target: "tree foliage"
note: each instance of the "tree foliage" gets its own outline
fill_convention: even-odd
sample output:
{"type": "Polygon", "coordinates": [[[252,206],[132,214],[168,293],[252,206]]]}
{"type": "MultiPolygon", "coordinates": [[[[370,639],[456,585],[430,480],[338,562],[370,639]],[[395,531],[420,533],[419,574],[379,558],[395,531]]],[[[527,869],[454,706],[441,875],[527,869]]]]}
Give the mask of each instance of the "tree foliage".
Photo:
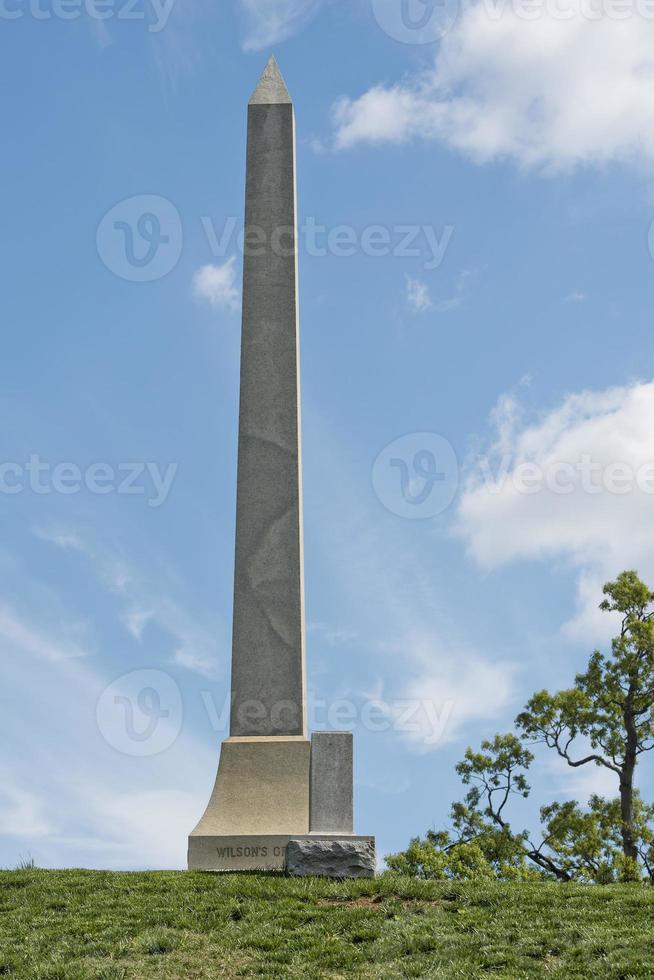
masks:
{"type": "Polygon", "coordinates": [[[426,878],[519,878],[538,877],[601,883],[648,878],[654,885],[654,806],[645,803],[634,786],[638,757],[654,748],[654,594],[633,571],[626,571],[605,585],[601,610],[621,615],[620,634],[613,639],[609,656],[596,650],[590,657],[586,671],[576,676],[572,687],[552,694],[545,689],[534,694],[516,720],[517,733],[500,734],[482,743],[478,751],[469,748],[455,769],[468,789],[464,801],[452,804],[449,829],[413,839],[405,852],[387,857],[390,868],[426,878]],[[574,799],[542,806],[540,841],[534,841],[526,830],[515,830],[508,819],[513,800],[530,796],[527,773],[534,759],[530,746],[543,745],[557,753],[572,769],[595,764],[615,774],[617,796],[609,800],[594,794],[584,808],[574,799]]]}

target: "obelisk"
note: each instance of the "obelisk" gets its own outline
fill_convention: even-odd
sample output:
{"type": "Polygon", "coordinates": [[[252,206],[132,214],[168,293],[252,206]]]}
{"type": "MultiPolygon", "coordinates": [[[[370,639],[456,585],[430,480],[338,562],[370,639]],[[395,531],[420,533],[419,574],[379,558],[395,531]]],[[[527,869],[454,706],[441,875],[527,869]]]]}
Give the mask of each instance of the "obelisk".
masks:
{"type": "Polygon", "coordinates": [[[293,106],[275,59],[271,58],[248,105],[240,408],[239,428],[231,715],[231,736],[278,735],[306,735],[306,715],[301,472],[296,226],[295,141],[293,106]]]}
{"type": "Polygon", "coordinates": [[[348,732],[316,732],[308,739],[306,717],[297,256],[294,108],[274,57],[270,59],[250,100],[248,113],[235,564],[231,691],[230,736],[222,742],[217,778],[206,811],[189,837],[188,868],[208,870],[250,870],[284,868],[288,843],[293,839],[302,852],[315,848],[333,864],[335,847],[346,869],[352,867],[352,849],[363,848],[367,869],[374,860],[374,840],[353,835],[352,733],[348,732]]]}

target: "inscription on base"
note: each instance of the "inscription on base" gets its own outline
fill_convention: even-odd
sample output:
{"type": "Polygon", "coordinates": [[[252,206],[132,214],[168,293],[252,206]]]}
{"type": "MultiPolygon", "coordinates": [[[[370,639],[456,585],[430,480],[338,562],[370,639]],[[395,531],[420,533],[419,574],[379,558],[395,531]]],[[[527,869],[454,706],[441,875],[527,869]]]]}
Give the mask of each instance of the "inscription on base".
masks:
{"type": "Polygon", "coordinates": [[[253,870],[279,870],[284,868],[286,846],[291,835],[258,836],[251,835],[239,837],[213,836],[190,836],[189,841],[189,869],[222,871],[253,870]]]}

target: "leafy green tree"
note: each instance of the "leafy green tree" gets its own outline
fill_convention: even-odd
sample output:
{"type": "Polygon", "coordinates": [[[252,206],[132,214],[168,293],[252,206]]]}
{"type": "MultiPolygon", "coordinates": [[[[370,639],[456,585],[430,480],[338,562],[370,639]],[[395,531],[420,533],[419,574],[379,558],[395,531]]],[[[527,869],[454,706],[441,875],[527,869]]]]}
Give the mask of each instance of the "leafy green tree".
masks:
{"type": "MultiPolygon", "coordinates": [[[[651,843],[648,849],[638,822],[635,783],[635,773],[639,756],[654,748],[654,595],[634,571],[626,571],[604,586],[605,599],[599,608],[621,614],[621,631],[612,642],[612,654],[605,656],[597,650],[591,655],[586,672],[576,676],[574,687],[551,694],[545,689],[534,695],[515,722],[524,736],[553,748],[573,768],[595,763],[616,774],[619,793],[619,828],[623,859],[623,878],[639,877],[639,858],[652,876],[651,843]],[[590,750],[575,751],[577,739],[583,739],[590,750]]],[[[551,811],[551,818],[564,819],[563,813],[551,811]]],[[[572,819],[572,811],[566,811],[566,816],[572,819]]]]}
{"type": "Polygon", "coordinates": [[[420,878],[445,880],[450,879],[474,880],[483,879],[518,880],[536,880],[540,875],[529,866],[522,847],[507,833],[488,824],[478,812],[468,810],[465,804],[455,803],[451,810],[452,829],[443,831],[428,831],[425,839],[413,838],[406,851],[386,856],[387,865],[393,870],[420,878]]]}
{"type": "Polygon", "coordinates": [[[469,814],[468,823],[471,832],[482,826],[487,834],[493,829],[507,848],[512,849],[524,859],[528,858],[548,877],[570,880],[572,875],[553,860],[548,853],[546,839],[537,846],[530,840],[527,830],[513,832],[507,816],[507,808],[513,796],[528,798],[531,789],[525,774],[534,759],[533,755],[516,735],[507,733],[482,742],[480,751],[467,750],[464,758],[455,768],[464,783],[470,786],[463,805],[459,804],[469,814]]]}
{"type": "MultiPolygon", "coordinates": [[[[542,879],[603,883],[643,876],[624,856],[622,848],[620,799],[606,800],[598,796],[591,797],[588,808],[583,810],[576,801],[554,802],[541,808],[541,841],[534,843],[527,830],[514,830],[508,817],[512,798],[527,798],[531,790],[526,775],[534,756],[515,734],[508,733],[483,742],[478,752],[470,748],[456,768],[468,790],[464,801],[453,803],[450,814],[450,828],[442,831],[429,831],[424,839],[414,838],[406,851],[387,856],[387,863],[392,870],[422,878],[527,880],[542,879]]],[[[654,835],[651,828],[654,810],[634,794],[634,829],[640,858],[649,877],[654,869],[654,835]]]]}
{"type": "MultiPolygon", "coordinates": [[[[642,877],[640,869],[634,869],[632,862],[624,857],[622,845],[620,803],[619,798],[608,800],[593,794],[587,810],[583,810],[576,801],[556,802],[541,808],[541,817],[548,846],[559,866],[574,879],[598,883],[608,883],[627,878],[642,877]]],[[[645,804],[636,792],[634,799],[634,826],[639,856],[647,875],[652,879],[653,836],[651,826],[654,815],[654,808],[645,804]]]]}
{"type": "Polygon", "coordinates": [[[654,748],[654,595],[634,571],[626,571],[604,586],[603,610],[621,614],[621,628],[607,657],[595,650],[585,672],[576,676],[573,687],[551,694],[545,690],[535,694],[515,721],[519,734],[507,733],[482,742],[478,752],[469,747],[456,769],[468,789],[464,801],[452,804],[450,830],[429,832],[424,839],[414,838],[407,851],[388,857],[390,867],[422,877],[537,877],[605,883],[620,880],[643,880],[643,871],[654,885],[654,807],[642,801],[634,784],[638,757],[654,748]],[[526,775],[534,758],[527,742],[542,743],[555,750],[573,768],[594,764],[615,773],[619,796],[608,800],[594,794],[585,809],[577,801],[554,802],[541,808],[542,841],[535,843],[526,830],[513,830],[509,819],[510,803],[516,797],[527,798],[531,790],[526,775]]]}

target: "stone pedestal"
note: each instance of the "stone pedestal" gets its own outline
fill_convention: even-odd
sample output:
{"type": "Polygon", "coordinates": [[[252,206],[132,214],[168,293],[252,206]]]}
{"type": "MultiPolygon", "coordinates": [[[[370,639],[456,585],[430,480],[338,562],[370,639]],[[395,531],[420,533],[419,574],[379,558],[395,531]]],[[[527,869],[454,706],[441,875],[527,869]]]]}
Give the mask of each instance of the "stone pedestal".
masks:
{"type": "Polygon", "coordinates": [[[290,874],[306,875],[317,874],[331,877],[370,876],[375,872],[375,842],[373,837],[337,834],[295,835],[270,835],[200,836],[194,832],[189,838],[188,869],[218,872],[241,871],[286,871],[290,874]],[[323,845],[317,850],[313,847],[299,851],[295,847],[289,867],[287,853],[288,845],[298,841],[313,845],[323,845]],[[349,866],[357,869],[356,874],[350,875],[344,869],[349,866]],[[335,845],[335,850],[330,848],[331,843],[335,845]]]}
{"type": "Polygon", "coordinates": [[[311,778],[309,830],[313,833],[334,833],[339,831],[348,835],[353,834],[353,737],[351,732],[313,732],[311,742],[311,778]]]}
{"type": "Polygon", "coordinates": [[[205,812],[189,839],[189,868],[217,870],[224,866],[226,870],[283,866],[285,844],[289,837],[309,833],[309,801],[310,741],[300,736],[276,737],[231,737],[223,742],[215,785],[205,812]]]}
{"type": "MultiPolygon", "coordinates": [[[[262,737],[230,737],[223,742],[214,788],[204,814],[189,838],[188,867],[193,870],[222,871],[253,870],[283,870],[287,865],[286,849],[290,839],[313,843],[347,841],[353,846],[350,856],[354,868],[363,853],[372,850],[372,863],[374,867],[374,838],[357,836],[352,833],[352,733],[314,733],[311,741],[300,736],[262,737]]],[[[318,845],[303,852],[305,868],[320,865],[324,870],[314,873],[329,874],[328,866],[343,868],[349,859],[342,846],[322,848],[318,845]]]]}

